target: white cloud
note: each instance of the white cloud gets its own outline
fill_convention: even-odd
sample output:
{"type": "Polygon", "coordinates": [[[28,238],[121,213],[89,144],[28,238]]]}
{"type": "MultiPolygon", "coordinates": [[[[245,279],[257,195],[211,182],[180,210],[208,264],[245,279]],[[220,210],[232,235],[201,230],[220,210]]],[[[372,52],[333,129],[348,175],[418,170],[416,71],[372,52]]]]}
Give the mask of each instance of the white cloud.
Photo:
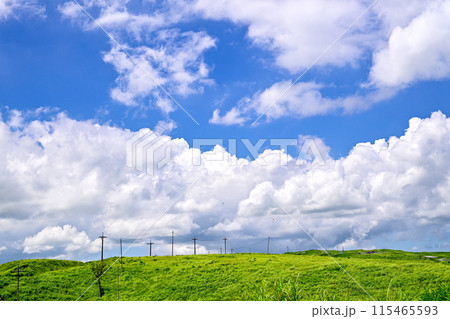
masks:
{"type": "MultiPolygon", "coordinates": [[[[367,59],[367,55],[373,54],[373,64],[367,81],[372,85],[362,84],[364,88],[369,90],[336,98],[329,97],[322,91],[328,84],[323,85],[312,81],[296,83],[265,115],[270,120],[288,116],[307,117],[339,112],[345,113],[366,110],[376,103],[390,98],[402,88],[413,82],[448,78],[450,73],[448,34],[449,26],[448,21],[450,1],[395,0],[377,4],[370,10],[325,54],[314,65],[312,72],[319,67],[328,66],[339,67],[348,66],[357,68],[362,58],[367,59]]],[[[212,4],[204,0],[197,0],[192,8],[207,19],[228,20],[248,28],[247,36],[256,45],[273,53],[277,66],[297,74],[306,69],[373,1],[263,1],[253,1],[243,4],[239,1],[216,1],[212,4]]],[[[276,82],[267,88],[241,100],[239,104],[220,116],[221,110],[215,110],[209,123],[227,125],[242,124],[249,119],[253,120],[264,113],[293,82],[284,80],[276,82]]],[[[362,78],[358,81],[362,83],[367,80],[362,78]]]]}
{"type": "MultiPolygon", "coordinates": [[[[138,40],[142,40],[145,36],[152,32],[172,25],[183,19],[186,15],[186,6],[184,1],[144,1],[140,4],[136,4],[131,11],[128,7],[129,1],[115,0],[79,0],[78,2],[86,11],[99,11],[96,21],[105,28],[113,30],[117,30],[121,29],[138,40]]],[[[82,24],[84,29],[90,30],[95,28],[95,24],[82,12],[83,10],[77,4],[72,1],[68,1],[58,7],[63,16],[82,24]]]]}
{"type": "MultiPolygon", "coordinates": [[[[272,0],[259,0],[243,3],[237,0],[227,1],[223,0],[219,1],[195,0],[192,10],[198,12],[205,18],[217,20],[227,20],[248,27],[247,36],[255,44],[274,53],[277,65],[295,73],[305,69],[355,21],[373,2],[361,0],[344,1],[340,0],[327,1],[287,0],[280,1],[272,0]]],[[[449,25],[447,19],[450,2],[446,0],[425,1],[415,0],[396,0],[376,4],[340,39],[338,43],[317,62],[316,66],[329,65],[340,67],[346,65],[356,66],[363,56],[384,47],[389,39],[389,48],[375,54],[376,63],[386,63],[385,67],[379,66],[381,72],[390,70],[395,83],[398,76],[408,77],[408,73],[423,72],[426,68],[431,75],[436,71],[439,79],[439,63],[446,64],[445,60],[449,25]],[[421,69],[414,70],[424,64],[430,66],[431,70],[425,66],[421,69]],[[425,52],[431,52],[431,56],[424,56],[425,52]],[[408,70],[409,65],[413,66],[413,71],[408,70]],[[400,74],[393,74],[397,69],[400,74]],[[429,63],[423,63],[424,58],[429,63]]],[[[384,74],[384,80],[389,79],[389,74],[384,74]]],[[[426,76],[418,79],[430,79],[426,76]]],[[[378,74],[377,70],[372,71],[378,74]]]]}
{"type": "Polygon", "coordinates": [[[419,0],[396,0],[394,1],[386,1],[380,5],[376,5],[371,9],[374,11],[377,18],[381,24],[380,28],[382,29],[384,35],[388,35],[397,27],[406,27],[411,21],[413,19],[419,15],[431,5],[441,2],[441,0],[431,0],[427,1],[419,0]]]}
{"type": "Polygon", "coordinates": [[[288,117],[301,118],[338,112],[347,113],[351,113],[365,110],[375,103],[390,98],[396,91],[391,89],[386,89],[369,92],[362,94],[349,95],[345,97],[330,98],[323,95],[321,90],[325,89],[325,85],[312,82],[298,82],[293,85],[290,81],[275,82],[271,87],[264,90],[256,92],[252,97],[247,97],[240,100],[237,107],[233,108],[220,117],[220,111],[216,109],[209,123],[216,124],[230,125],[237,124],[241,125],[246,121],[250,119],[255,120],[261,114],[269,121],[283,117],[288,117]]]}
{"type": "MultiPolygon", "coordinates": [[[[193,10],[198,12],[205,18],[217,20],[230,20],[237,24],[248,26],[247,36],[254,44],[271,51],[275,53],[276,64],[293,72],[297,72],[303,69],[315,60],[365,9],[370,4],[365,1],[352,0],[348,1],[334,0],[330,1],[320,0],[313,1],[301,0],[293,0],[275,1],[259,0],[243,2],[236,0],[227,1],[223,0],[216,1],[198,0],[193,3],[193,10]]],[[[367,15],[344,37],[337,46],[318,62],[318,65],[329,65],[341,66],[354,63],[361,55],[366,47],[370,46],[370,37],[361,36],[367,30],[369,20],[367,15]]]]}
{"type": "Polygon", "coordinates": [[[412,20],[407,26],[403,27],[397,26],[393,31],[389,39],[387,46],[374,54],[374,64],[370,73],[370,79],[373,84],[378,86],[402,87],[418,81],[429,80],[438,80],[450,77],[450,43],[448,40],[450,37],[450,1],[438,1],[412,20]]]}
{"type": "Polygon", "coordinates": [[[207,80],[209,69],[202,59],[203,52],[215,45],[215,40],[202,32],[185,32],[181,33],[176,30],[170,30],[158,35],[162,44],[156,49],[146,46],[141,46],[133,48],[125,47],[132,56],[137,65],[122,51],[118,48],[114,47],[104,55],[104,61],[113,65],[120,76],[116,80],[117,85],[111,92],[112,98],[129,106],[136,106],[143,103],[150,96],[154,97],[156,106],[166,113],[173,111],[175,107],[172,102],[159,86],[170,92],[185,96],[201,91],[202,85],[206,85],[212,82],[207,80]]]}
{"type": "Polygon", "coordinates": [[[1,253],[1,252],[7,250],[7,247],[5,246],[1,246],[0,249],[0,255],[1,253]]]}
{"type": "Polygon", "coordinates": [[[23,244],[24,248],[23,252],[28,254],[33,253],[37,253],[54,250],[56,248],[63,248],[65,252],[71,252],[89,245],[91,241],[85,231],[78,232],[77,228],[70,225],[64,225],[63,227],[57,226],[48,226],[33,236],[26,237],[23,244]]]}
{"type": "Polygon", "coordinates": [[[34,15],[42,17],[45,17],[45,9],[43,6],[39,5],[37,0],[0,0],[0,22],[1,22],[10,18],[18,18],[23,15],[27,14],[28,15],[34,15]]]}
{"type": "Polygon", "coordinates": [[[295,116],[304,117],[313,115],[324,114],[335,110],[338,106],[338,101],[323,97],[319,90],[324,86],[313,82],[300,82],[291,87],[288,93],[282,95],[291,85],[291,81],[282,81],[274,84],[270,87],[261,92],[257,92],[251,99],[241,101],[242,107],[246,112],[249,108],[257,114],[262,114],[267,111],[266,115],[268,119],[278,118],[284,116],[295,116]],[[273,103],[279,98],[279,99],[274,105],[273,103]]]}
{"type": "Polygon", "coordinates": [[[173,121],[172,120],[169,120],[165,121],[158,121],[158,122],[153,131],[163,134],[167,134],[169,133],[176,128],[177,128],[177,124],[173,121]]]}
{"type": "MultiPolygon", "coordinates": [[[[374,2],[367,0],[284,0],[226,1],[222,0],[213,2],[204,0],[145,2],[132,10],[129,2],[116,0],[106,1],[80,1],[86,9],[95,13],[96,20],[117,38],[150,75],[171,94],[181,97],[201,93],[204,87],[213,83],[209,76],[211,67],[206,64],[203,57],[204,53],[216,45],[216,40],[203,31],[180,31],[174,28],[180,23],[190,22],[200,17],[209,20],[227,20],[247,28],[247,37],[252,43],[273,55],[276,67],[285,69],[294,74],[303,71],[359,17],[374,2]]],[[[356,93],[336,98],[327,96],[324,89],[331,84],[321,84],[313,81],[296,83],[266,115],[268,120],[287,116],[306,117],[339,112],[345,113],[366,110],[379,101],[389,99],[400,89],[416,81],[445,79],[450,75],[450,65],[447,58],[450,49],[447,39],[449,31],[447,20],[450,0],[425,1],[415,0],[397,0],[376,4],[325,54],[315,64],[313,69],[328,66],[336,68],[347,67],[358,68],[362,59],[366,60],[368,55],[373,55],[373,64],[367,79],[363,78],[358,81],[364,88],[356,93]]],[[[146,109],[154,107],[167,114],[175,110],[176,105],[149,77],[112,43],[111,51],[104,53],[104,61],[113,65],[118,74],[116,85],[111,91],[112,98],[126,105],[146,109]]],[[[239,104],[225,112],[220,109],[215,109],[209,123],[223,125],[240,125],[262,114],[291,82],[283,79],[241,100],[239,104]]],[[[78,23],[86,30],[96,30],[96,25],[88,19],[76,4],[69,1],[59,7],[62,15],[78,23]]]]}
{"type": "Polygon", "coordinates": [[[246,119],[242,116],[242,112],[237,108],[233,108],[229,111],[223,116],[220,115],[220,111],[219,109],[215,109],[212,117],[209,121],[209,123],[213,124],[226,125],[232,125],[236,124],[240,125],[244,124],[244,123],[246,119]]]}
{"type": "MultiPolygon", "coordinates": [[[[152,77],[172,94],[184,97],[188,95],[201,93],[205,85],[213,83],[209,76],[210,67],[203,61],[203,54],[216,45],[216,40],[204,32],[193,31],[181,32],[174,28],[180,23],[190,22],[200,17],[209,20],[226,20],[247,28],[247,37],[252,44],[270,52],[275,60],[275,66],[296,74],[303,71],[359,17],[374,2],[367,0],[257,0],[244,2],[236,0],[227,1],[184,0],[145,2],[131,11],[129,2],[116,0],[81,1],[82,5],[91,12],[96,12],[95,19],[117,38],[152,77]]],[[[373,64],[367,79],[358,79],[368,91],[337,98],[330,97],[323,93],[323,85],[313,81],[296,84],[267,115],[268,121],[285,116],[306,117],[327,114],[339,111],[348,112],[361,111],[370,108],[373,104],[391,97],[400,89],[418,81],[444,79],[450,76],[450,64],[447,58],[450,50],[447,39],[449,35],[448,19],[450,0],[423,1],[417,0],[396,0],[376,4],[325,54],[316,62],[312,70],[328,66],[336,68],[347,67],[358,68],[362,59],[366,60],[369,55],[373,56],[373,64]]],[[[155,107],[166,113],[172,112],[176,107],[169,97],[140,69],[133,65],[128,57],[112,44],[112,49],[104,54],[104,61],[112,64],[118,73],[116,87],[111,90],[111,97],[125,105],[144,108],[155,107]]],[[[292,83],[284,79],[241,100],[240,104],[226,111],[215,109],[209,123],[224,125],[243,125],[247,120],[256,118],[278,97],[275,93],[292,83]]],[[[86,31],[97,28],[73,2],[69,1],[58,7],[64,16],[80,24],[86,31]]]]}
{"type": "MultiPolygon", "coordinates": [[[[103,55],[104,61],[113,65],[118,74],[116,85],[111,91],[112,98],[128,106],[138,106],[145,109],[152,108],[158,108],[165,113],[171,113],[176,107],[164,90],[171,95],[178,95],[184,97],[196,93],[201,93],[204,85],[209,85],[214,82],[208,78],[210,67],[203,61],[203,53],[215,46],[215,40],[203,31],[190,31],[182,32],[174,28],[174,24],[180,21],[184,14],[184,2],[169,2],[155,3],[148,8],[148,3],[142,3],[140,10],[129,10],[127,1],[115,1],[80,1],[81,5],[91,13],[98,12],[95,16],[96,21],[112,35],[132,57],[132,59],[111,40],[111,50],[103,55]]],[[[72,0],[58,7],[63,16],[81,25],[84,30],[88,31],[96,29],[97,25],[87,17],[83,11],[72,0]]]]}
{"type": "MultiPolygon", "coordinates": [[[[294,166],[295,158],[289,158],[288,165],[280,165],[280,150],[266,150],[260,156],[268,165],[258,166],[258,160],[239,159],[237,165],[230,165],[229,156],[223,148],[217,147],[212,152],[224,152],[224,161],[204,161],[201,167],[193,165],[193,156],[198,150],[190,148],[184,139],[173,139],[173,160],[152,177],[125,167],[125,143],[133,135],[129,131],[97,124],[91,121],[75,121],[62,114],[46,121],[23,118],[19,127],[10,127],[8,119],[18,113],[7,114],[0,124],[0,147],[9,151],[0,160],[0,238],[7,247],[23,241],[25,252],[76,254],[73,250],[97,237],[102,230],[109,236],[109,248],[119,238],[135,238],[152,225],[146,236],[174,232],[189,238],[194,234],[201,237],[220,238],[226,235],[243,246],[249,241],[269,236],[285,238],[293,248],[297,242],[302,247],[316,248],[303,233],[265,193],[269,194],[274,198],[326,247],[343,244],[349,247],[371,246],[381,237],[397,240],[420,240],[417,236],[439,239],[448,237],[450,174],[448,159],[450,155],[450,119],[438,112],[427,119],[412,118],[409,127],[403,136],[356,145],[348,156],[335,160],[324,154],[325,166],[306,163],[302,166],[294,166]],[[160,219],[161,214],[173,204],[172,208],[160,219]],[[260,182],[264,191],[254,184],[254,180],[260,182]],[[188,188],[197,180],[195,186],[188,188]]],[[[329,149],[323,142],[315,140],[322,154],[329,149]]],[[[87,245],[98,250],[99,240],[87,245]]],[[[209,249],[214,249],[206,242],[200,243],[209,249]]]]}

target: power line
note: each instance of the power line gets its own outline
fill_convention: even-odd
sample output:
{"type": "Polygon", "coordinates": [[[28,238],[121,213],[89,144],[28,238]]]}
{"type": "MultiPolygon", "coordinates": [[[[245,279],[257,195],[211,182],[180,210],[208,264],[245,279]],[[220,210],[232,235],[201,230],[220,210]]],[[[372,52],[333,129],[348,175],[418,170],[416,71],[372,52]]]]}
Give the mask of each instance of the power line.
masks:
{"type": "Polygon", "coordinates": [[[216,239],[212,240],[210,239],[206,239],[202,238],[202,242],[219,242],[223,241],[223,237],[222,239],[216,239]]]}
{"type": "Polygon", "coordinates": [[[167,232],[169,233],[165,233],[151,236],[145,237],[140,238],[142,239],[151,239],[161,237],[169,237],[171,234],[171,232],[167,232]]]}
{"type": "Polygon", "coordinates": [[[262,239],[259,241],[253,244],[244,246],[237,247],[233,248],[236,250],[246,248],[250,248],[255,246],[261,243],[266,241],[266,238],[262,239]]]}
{"type": "MultiPolygon", "coordinates": [[[[273,244],[280,248],[286,249],[287,252],[289,252],[289,247],[279,245],[275,242],[271,243],[271,238],[273,242],[273,238],[269,237],[253,243],[249,245],[237,247],[233,247],[233,249],[229,249],[228,252],[234,253],[235,252],[242,252],[243,249],[257,247],[261,243],[267,240],[267,245],[266,249],[263,248],[261,252],[265,251],[268,255],[270,252],[270,245],[273,244]]],[[[163,237],[167,238],[169,234],[171,239],[170,243],[165,239],[160,239],[161,243],[156,244],[163,246],[167,245],[171,245],[171,255],[174,256],[175,234],[173,230],[169,233],[167,233],[151,236],[147,238],[151,238],[163,237]]],[[[156,243],[151,240],[149,240],[151,243],[144,241],[140,243],[136,243],[136,240],[128,238],[126,239],[121,238],[117,241],[120,245],[120,262],[123,266],[123,243],[134,240],[134,244],[143,245],[149,245],[149,255],[152,256],[151,247],[156,243]]],[[[208,240],[202,239],[202,242],[211,242],[224,241],[224,248],[220,247],[220,254],[227,254],[227,242],[229,239],[225,237],[221,239],[215,239],[213,238],[208,240]]],[[[176,236],[182,240],[177,242],[180,243],[187,242],[193,240],[194,242],[194,255],[198,254],[197,253],[197,241],[200,240],[196,237],[189,239],[181,235],[176,236]]],[[[102,239],[102,260],[103,262],[104,246],[104,238],[109,238],[102,233],[102,236],[98,237],[102,239]]],[[[260,251],[259,247],[256,251],[260,251]]]]}
{"type": "Polygon", "coordinates": [[[183,242],[181,243],[191,242],[192,239],[190,239],[186,237],[179,235],[177,235],[177,238],[180,238],[184,240],[180,242],[183,242]]]}
{"type": "MultiPolygon", "coordinates": [[[[168,237],[171,235],[171,232],[167,232],[169,233],[165,233],[151,236],[135,238],[130,238],[130,237],[122,239],[123,242],[126,243],[132,242],[140,240],[148,240],[161,237],[161,238],[168,237]]],[[[115,239],[109,238],[114,242],[120,242],[120,238],[119,241],[116,237],[115,239]]]]}

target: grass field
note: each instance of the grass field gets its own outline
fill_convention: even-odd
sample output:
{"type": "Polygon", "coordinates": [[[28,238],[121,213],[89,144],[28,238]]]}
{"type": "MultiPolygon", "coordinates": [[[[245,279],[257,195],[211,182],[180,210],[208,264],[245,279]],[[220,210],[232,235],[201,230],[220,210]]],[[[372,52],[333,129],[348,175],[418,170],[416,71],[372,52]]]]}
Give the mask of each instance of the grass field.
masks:
{"type": "MultiPolygon", "coordinates": [[[[80,300],[117,300],[117,274],[119,274],[120,300],[371,300],[368,295],[329,257],[319,250],[277,255],[257,254],[243,254],[148,257],[124,257],[122,267],[118,261],[101,279],[105,295],[100,299],[98,286],[94,285],[80,300]]],[[[359,250],[342,253],[335,251],[329,252],[364,289],[376,300],[450,300],[450,252],[416,253],[388,250],[377,250],[372,254],[359,250]],[[438,258],[425,258],[432,255],[438,258]]],[[[20,300],[76,300],[95,280],[91,262],[48,260],[40,260],[16,261],[0,265],[0,300],[16,300],[16,278],[13,273],[19,265],[22,272],[20,280],[20,300]]],[[[117,258],[110,258],[103,261],[107,267],[117,258]]]]}

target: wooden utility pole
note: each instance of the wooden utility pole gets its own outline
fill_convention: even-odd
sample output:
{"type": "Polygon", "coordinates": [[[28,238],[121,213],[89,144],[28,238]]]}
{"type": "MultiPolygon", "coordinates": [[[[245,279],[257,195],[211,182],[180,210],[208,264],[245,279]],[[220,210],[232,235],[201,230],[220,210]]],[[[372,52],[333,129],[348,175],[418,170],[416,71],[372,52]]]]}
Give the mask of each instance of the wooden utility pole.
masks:
{"type": "Polygon", "coordinates": [[[146,244],[149,245],[149,255],[151,258],[152,254],[152,245],[155,244],[151,242],[151,239],[149,243],[146,244]]]}
{"type": "Polygon", "coordinates": [[[222,240],[224,240],[224,249],[226,255],[226,244],[227,238],[226,237],[222,240]]]}
{"type": "Polygon", "coordinates": [[[222,247],[220,247],[220,254],[222,254],[222,247]]]}
{"type": "Polygon", "coordinates": [[[174,231],[172,231],[172,256],[174,256],[174,231]]]}
{"type": "Polygon", "coordinates": [[[103,265],[103,257],[104,243],[104,239],[108,237],[106,235],[105,237],[102,231],[102,236],[99,236],[99,239],[100,237],[102,242],[101,251],[101,261],[103,265]]]}
{"type": "Polygon", "coordinates": [[[20,269],[21,268],[17,267],[17,275],[16,273],[17,279],[17,301],[19,301],[19,295],[20,279],[20,269]]]}
{"type": "Polygon", "coordinates": [[[19,301],[19,296],[20,280],[20,276],[22,275],[22,271],[20,270],[20,266],[18,266],[16,270],[17,271],[12,272],[13,275],[16,276],[17,280],[17,301],[19,301]]]}
{"type": "Polygon", "coordinates": [[[269,254],[270,241],[270,237],[268,237],[267,251],[267,254],[269,254]]]}
{"type": "Polygon", "coordinates": [[[121,268],[123,263],[122,260],[122,255],[123,257],[122,248],[122,239],[120,239],[120,258],[121,268]]]}
{"type": "Polygon", "coordinates": [[[119,267],[117,267],[117,301],[120,301],[119,294],[119,267]]]}
{"type": "Polygon", "coordinates": [[[231,248],[231,254],[233,254],[233,248],[231,248]]]}
{"type": "Polygon", "coordinates": [[[195,236],[192,240],[194,241],[194,255],[196,255],[196,241],[198,240],[195,236]]]}

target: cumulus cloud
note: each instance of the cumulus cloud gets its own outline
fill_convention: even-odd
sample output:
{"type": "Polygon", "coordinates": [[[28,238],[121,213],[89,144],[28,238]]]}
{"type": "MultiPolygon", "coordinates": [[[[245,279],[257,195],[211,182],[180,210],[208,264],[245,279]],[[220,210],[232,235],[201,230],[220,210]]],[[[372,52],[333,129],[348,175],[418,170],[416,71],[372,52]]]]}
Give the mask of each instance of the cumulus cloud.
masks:
{"type": "MultiPolygon", "coordinates": [[[[284,212],[288,212],[325,246],[370,247],[381,238],[393,240],[419,240],[418,237],[440,239],[448,237],[450,174],[448,159],[450,155],[450,119],[438,111],[426,119],[412,118],[404,136],[355,145],[346,158],[334,159],[325,154],[321,166],[310,160],[296,166],[296,159],[288,155],[286,166],[279,159],[287,156],[282,150],[266,149],[256,160],[236,159],[220,146],[204,153],[194,149],[183,139],[172,139],[172,161],[152,177],[125,167],[126,141],[134,134],[126,130],[97,124],[91,121],[76,121],[61,113],[48,120],[33,119],[24,115],[22,121],[13,121],[19,126],[11,126],[8,118],[20,115],[8,112],[0,122],[0,147],[9,151],[0,160],[0,233],[5,246],[23,245],[24,253],[51,254],[60,252],[68,256],[84,244],[98,249],[99,241],[90,241],[103,231],[107,234],[110,247],[120,238],[133,239],[145,232],[145,236],[174,232],[189,239],[194,235],[203,239],[233,238],[235,248],[270,236],[299,249],[317,248],[284,212]],[[193,157],[203,153],[202,166],[196,166],[193,157]],[[280,203],[282,210],[272,199],[280,203]]],[[[323,141],[316,139],[317,149],[326,154],[328,148],[323,141]]],[[[208,251],[217,246],[199,241],[208,251]]],[[[165,239],[161,238],[160,255],[164,252],[165,239]]],[[[300,142],[311,137],[299,136],[300,142]]]]}
{"type": "Polygon", "coordinates": [[[402,87],[418,81],[427,80],[438,80],[450,77],[450,45],[448,40],[450,36],[450,25],[449,21],[450,11],[450,1],[437,1],[418,16],[413,19],[408,25],[403,27],[397,26],[393,31],[389,39],[387,46],[374,54],[374,64],[371,70],[370,75],[371,82],[378,86],[402,87]]]}
{"type": "MultiPolygon", "coordinates": [[[[254,44],[275,53],[276,64],[293,72],[298,72],[307,66],[319,56],[367,7],[369,2],[354,0],[348,1],[334,0],[330,1],[320,0],[313,1],[301,0],[268,1],[262,0],[244,2],[240,1],[214,1],[198,0],[193,2],[193,8],[205,18],[219,20],[230,20],[237,24],[248,26],[247,36],[254,44]]],[[[328,65],[341,66],[355,62],[369,44],[368,39],[361,39],[361,33],[365,32],[368,22],[366,17],[325,57],[319,61],[317,65],[328,65]]]]}
{"type": "Polygon", "coordinates": [[[0,3],[0,22],[1,22],[10,18],[18,18],[24,15],[34,15],[42,17],[45,17],[45,9],[43,6],[39,5],[37,0],[2,0],[0,3]]]}
{"type": "Polygon", "coordinates": [[[57,226],[48,226],[33,236],[26,237],[23,244],[24,248],[23,252],[28,254],[33,253],[38,253],[53,250],[56,248],[64,248],[65,252],[71,252],[87,246],[91,242],[85,231],[78,232],[77,228],[70,225],[64,225],[63,227],[57,226]]]}

